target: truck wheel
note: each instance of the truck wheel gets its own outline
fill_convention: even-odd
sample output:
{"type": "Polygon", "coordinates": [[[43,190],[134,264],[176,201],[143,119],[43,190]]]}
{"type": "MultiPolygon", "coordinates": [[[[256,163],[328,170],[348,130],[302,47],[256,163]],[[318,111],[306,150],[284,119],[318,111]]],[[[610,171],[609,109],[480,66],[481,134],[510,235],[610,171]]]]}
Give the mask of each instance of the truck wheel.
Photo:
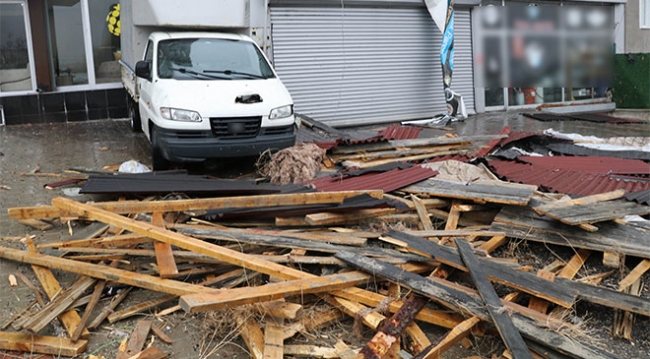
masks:
{"type": "Polygon", "coordinates": [[[141,121],[139,110],[137,107],[138,105],[133,100],[129,100],[129,111],[130,123],[132,131],[137,133],[138,132],[142,132],[141,121]]]}
{"type": "Polygon", "coordinates": [[[165,159],[162,153],[159,148],[159,145],[155,125],[151,124],[150,127],[150,134],[152,150],[152,166],[154,171],[160,171],[169,170],[171,163],[166,159],[165,159]]]}

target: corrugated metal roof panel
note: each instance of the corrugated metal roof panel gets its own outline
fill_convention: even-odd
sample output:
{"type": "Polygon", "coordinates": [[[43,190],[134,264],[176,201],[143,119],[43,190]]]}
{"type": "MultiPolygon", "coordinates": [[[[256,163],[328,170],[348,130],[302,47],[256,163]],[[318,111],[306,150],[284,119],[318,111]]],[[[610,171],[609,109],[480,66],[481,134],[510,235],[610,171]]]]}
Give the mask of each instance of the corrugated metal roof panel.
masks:
{"type": "Polygon", "coordinates": [[[381,138],[388,140],[398,140],[417,139],[421,131],[421,127],[407,126],[403,126],[399,124],[395,124],[386,128],[378,134],[381,138]]]}
{"type": "Polygon", "coordinates": [[[337,177],[324,177],[303,183],[314,186],[319,191],[336,191],[359,190],[382,190],[385,192],[390,192],[437,175],[437,172],[427,168],[418,165],[405,169],[397,169],[385,172],[373,173],[369,173],[361,176],[341,178],[337,177]]]}
{"type": "Polygon", "coordinates": [[[625,198],[631,201],[634,201],[638,203],[643,204],[650,205],[650,189],[629,193],[625,195],[625,198]]]}
{"type": "Polygon", "coordinates": [[[544,190],[552,192],[583,196],[597,194],[619,189],[623,189],[628,193],[650,189],[650,179],[640,178],[636,179],[624,178],[616,178],[615,176],[604,174],[598,174],[560,169],[547,168],[527,163],[522,163],[514,161],[497,160],[495,159],[488,162],[491,169],[500,177],[513,182],[537,185],[544,190]]]}
{"type": "Polygon", "coordinates": [[[640,160],[627,159],[623,159],[601,156],[590,156],[586,157],[578,156],[549,156],[545,157],[529,156],[518,156],[517,160],[550,169],[557,169],[570,170],[590,173],[605,174],[611,173],[616,174],[650,174],[650,164],[640,160]]]}

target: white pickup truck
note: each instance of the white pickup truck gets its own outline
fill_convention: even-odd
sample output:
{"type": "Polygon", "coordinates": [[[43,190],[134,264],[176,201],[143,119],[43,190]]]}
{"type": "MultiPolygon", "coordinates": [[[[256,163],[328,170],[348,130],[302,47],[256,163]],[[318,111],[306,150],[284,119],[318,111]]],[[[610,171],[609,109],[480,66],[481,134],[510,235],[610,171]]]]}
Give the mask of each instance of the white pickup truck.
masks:
{"type": "Polygon", "coordinates": [[[151,142],[152,150],[152,163],[154,170],[167,169],[171,162],[197,162],[212,158],[239,157],[257,155],[269,149],[273,151],[292,146],[295,142],[296,130],[292,98],[264,54],[253,40],[242,34],[212,32],[154,31],[149,35],[144,52],[133,68],[122,60],[122,81],[132,99],[130,109],[131,124],[135,131],[143,131],[151,142]]]}

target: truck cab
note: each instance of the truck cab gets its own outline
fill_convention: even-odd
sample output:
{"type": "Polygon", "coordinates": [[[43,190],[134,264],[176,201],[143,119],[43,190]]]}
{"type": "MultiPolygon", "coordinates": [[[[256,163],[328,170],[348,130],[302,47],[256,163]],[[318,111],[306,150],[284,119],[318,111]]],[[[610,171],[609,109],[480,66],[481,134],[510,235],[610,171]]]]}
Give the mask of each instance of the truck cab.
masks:
{"type": "MultiPolygon", "coordinates": [[[[295,122],[292,98],[266,57],[254,41],[245,35],[214,32],[172,32],[159,31],[150,33],[142,59],[135,64],[135,76],[129,77],[134,81],[133,106],[131,113],[133,129],[144,131],[152,146],[152,163],[155,170],[166,169],[171,162],[197,162],[212,158],[240,157],[257,155],[269,149],[273,151],[292,146],[295,142],[295,122]]],[[[123,77],[127,88],[129,76],[123,77]]]]}

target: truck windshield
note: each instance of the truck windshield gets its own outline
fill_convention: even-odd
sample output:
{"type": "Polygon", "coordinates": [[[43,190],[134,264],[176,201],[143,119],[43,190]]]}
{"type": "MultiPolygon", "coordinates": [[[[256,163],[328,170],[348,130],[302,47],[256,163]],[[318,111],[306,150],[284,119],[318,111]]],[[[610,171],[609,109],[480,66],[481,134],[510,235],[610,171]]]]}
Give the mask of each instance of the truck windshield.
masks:
{"type": "Polygon", "coordinates": [[[246,41],[205,38],[188,38],[159,41],[157,55],[157,68],[159,77],[165,79],[191,80],[198,79],[208,80],[213,79],[242,80],[259,79],[266,79],[275,77],[271,67],[262,55],[260,51],[253,43],[246,41]]]}

